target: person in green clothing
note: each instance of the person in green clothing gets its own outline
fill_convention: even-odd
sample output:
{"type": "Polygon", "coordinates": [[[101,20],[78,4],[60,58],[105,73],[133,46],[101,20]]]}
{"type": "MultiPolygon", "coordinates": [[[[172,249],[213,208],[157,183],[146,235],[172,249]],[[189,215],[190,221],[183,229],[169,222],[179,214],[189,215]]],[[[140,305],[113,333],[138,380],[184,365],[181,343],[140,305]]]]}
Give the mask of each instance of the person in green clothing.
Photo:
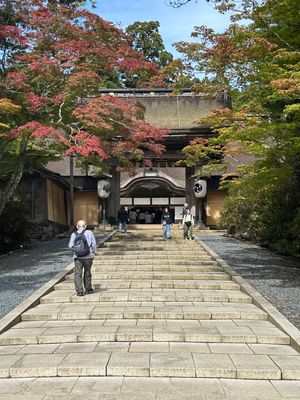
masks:
{"type": "Polygon", "coordinates": [[[194,239],[193,233],[194,219],[190,209],[185,209],[185,212],[183,216],[182,225],[183,223],[184,238],[185,240],[189,240],[194,239]]]}

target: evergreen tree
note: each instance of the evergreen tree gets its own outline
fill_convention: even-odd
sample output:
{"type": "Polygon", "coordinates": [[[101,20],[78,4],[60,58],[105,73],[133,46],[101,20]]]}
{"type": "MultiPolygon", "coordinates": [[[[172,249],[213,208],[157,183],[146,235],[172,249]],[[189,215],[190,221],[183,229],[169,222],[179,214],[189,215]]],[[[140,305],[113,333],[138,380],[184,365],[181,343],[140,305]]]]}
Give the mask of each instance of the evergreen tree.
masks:
{"type": "MultiPolygon", "coordinates": [[[[210,143],[222,146],[225,159],[237,164],[239,177],[230,182],[229,196],[223,215],[223,223],[235,230],[238,235],[245,235],[283,253],[298,253],[300,249],[300,142],[299,138],[300,126],[300,36],[295,33],[299,31],[299,19],[300,3],[295,0],[277,0],[230,2],[225,1],[215,1],[217,6],[233,10],[232,23],[224,33],[217,33],[206,27],[197,27],[192,35],[198,40],[192,43],[182,42],[177,44],[177,49],[183,53],[187,69],[192,67],[205,76],[195,88],[210,97],[226,92],[232,99],[232,109],[217,110],[200,122],[210,124],[220,135],[210,143]],[[239,160],[241,152],[257,160],[249,165],[244,164],[239,160]],[[249,25],[238,22],[247,16],[249,25]]],[[[208,170],[216,167],[212,160],[204,169],[208,170]]]]}

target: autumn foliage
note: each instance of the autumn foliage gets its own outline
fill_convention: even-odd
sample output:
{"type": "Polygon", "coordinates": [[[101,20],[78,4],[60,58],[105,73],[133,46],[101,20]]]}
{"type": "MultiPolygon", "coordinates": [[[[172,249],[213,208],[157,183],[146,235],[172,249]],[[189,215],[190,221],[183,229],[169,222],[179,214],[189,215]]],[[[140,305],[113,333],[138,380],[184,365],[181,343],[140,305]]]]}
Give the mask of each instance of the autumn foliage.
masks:
{"type": "Polygon", "coordinates": [[[1,57],[0,70],[0,152],[1,174],[4,184],[0,196],[0,214],[4,204],[13,193],[26,166],[41,164],[60,155],[76,153],[81,156],[87,158],[87,162],[103,166],[105,160],[112,158],[115,165],[129,168],[132,162],[143,157],[146,150],[161,153],[163,148],[158,142],[164,138],[164,132],[156,129],[144,121],[142,111],[136,106],[113,96],[100,96],[100,89],[111,86],[112,82],[118,86],[118,79],[123,74],[136,72],[149,78],[154,78],[158,71],[155,64],[146,60],[143,55],[132,49],[127,35],[115,26],[83,8],[73,5],[65,6],[55,2],[49,2],[34,0],[18,0],[12,1],[0,0],[4,8],[0,29],[0,53],[1,57]]]}

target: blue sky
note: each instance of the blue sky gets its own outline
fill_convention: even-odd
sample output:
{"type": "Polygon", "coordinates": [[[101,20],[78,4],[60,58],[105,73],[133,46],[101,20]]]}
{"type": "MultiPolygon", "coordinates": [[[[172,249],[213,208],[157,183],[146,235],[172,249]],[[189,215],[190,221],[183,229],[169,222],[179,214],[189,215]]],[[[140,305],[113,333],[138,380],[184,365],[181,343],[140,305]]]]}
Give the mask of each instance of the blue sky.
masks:
{"type": "Polygon", "coordinates": [[[175,53],[172,43],[183,40],[189,40],[192,31],[195,25],[206,25],[213,28],[218,31],[221,31],[229,25],[229,17],[226,15],[222,15],[213,9],[212,5],[204,0],[193,1],[177,9],[172,8],[166,5],[164,0],[96,0],[97,7],[92,11],[102,16],[105,19],[121,25],[123,28],[136,21],[143,21],[158,20],[160,23],[160,32],[163,38],[167,50],[175,53]]]}

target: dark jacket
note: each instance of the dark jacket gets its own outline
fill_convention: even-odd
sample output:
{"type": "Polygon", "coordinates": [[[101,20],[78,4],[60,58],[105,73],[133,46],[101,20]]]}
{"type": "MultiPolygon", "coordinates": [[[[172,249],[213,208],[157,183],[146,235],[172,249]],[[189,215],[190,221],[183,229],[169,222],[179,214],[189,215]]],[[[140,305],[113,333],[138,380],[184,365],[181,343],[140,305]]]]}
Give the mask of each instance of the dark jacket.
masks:
{"type": "Polygon", "coordinates": [[[180,214],[182,217],[186,215],[188,210],[189,210],[189,208],[185,208],[183,207],[180,213],[180,214]]]}
{"type": "Polygon", "coordinates": [[[165,223],[169,225],[172,224],[172,216],[170,212],[165,213],[165,211],[162,216],[162,218],[161,222],[163,223],[165,220],[165,223]]]}
{"type": "Polygon", "coordinates": [[[120,209],[118,212],[118,218],[119,222],[127,223],[128,221],[128,212],[124,209],[120,209]]]}

